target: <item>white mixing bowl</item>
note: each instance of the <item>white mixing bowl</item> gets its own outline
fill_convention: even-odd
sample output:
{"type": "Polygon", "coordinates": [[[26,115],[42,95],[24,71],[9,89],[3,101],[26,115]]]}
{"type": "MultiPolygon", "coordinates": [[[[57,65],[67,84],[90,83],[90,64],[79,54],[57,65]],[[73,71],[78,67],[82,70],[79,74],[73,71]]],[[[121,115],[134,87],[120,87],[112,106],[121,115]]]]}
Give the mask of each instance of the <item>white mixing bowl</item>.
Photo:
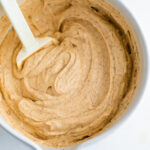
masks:
{"type": "MultiPolygon", "coordinates": [[[[127,117],[129,117],[132,112],[136,107],[139,101],[142,97],[145,87],[147,79],[148,69],[147,47],[142,33],[136,21],[132,16],[132,10],[130,13],[130,10],[124,6],[121,2],[121,0],[105,0],[107,1],[113,5],[125,18],[133,31],[134,35],[138,48],[140,59],[140,67],[141,65],[140,74],[140,78],[139,83],[137,88],[132,102],[125,113],[124,114],[115,124],[106,131],[100,135],[92,139],[87,142],[85,142],[82,144],[75,146],[56,150],[80,150],[80,145],[84,145],[84,147],[88,146],[89,142],[90,144],[94,144],[96,142],[101,142],[101,139],[104,139],[111,134],[125,121],[127,117]]],[[[28,147],[31,146],[31,148],[38,150],[55,150],[55,148],[53,148],[45,147],[34,142],[29,139],[18,132],[8,125],[2,117],[0,117],[0,125],[11,134],[16,138],[17,138],[25,143],[23,144],[28,144],[28,147]]],[[[1,7],[0,9],[0,15],[2,15],[4,13],[1,7]]],[[[19,2],[23,0],[17,0],[19,2]]],[[[17,146],[16,144],[16,148],[17,150],[17,146]]]]}

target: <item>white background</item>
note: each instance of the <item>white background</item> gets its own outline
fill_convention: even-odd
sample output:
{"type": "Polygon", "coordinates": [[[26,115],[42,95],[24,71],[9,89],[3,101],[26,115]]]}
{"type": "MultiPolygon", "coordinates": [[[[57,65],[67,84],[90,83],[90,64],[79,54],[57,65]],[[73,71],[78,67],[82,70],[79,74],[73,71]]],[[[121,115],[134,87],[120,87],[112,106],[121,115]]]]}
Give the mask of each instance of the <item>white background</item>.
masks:
{"type": "MultiPolygon", "coordinates": [[[[84,150],[150,150],[150,80],[148,80],[147,83],[147,87],[142,98],[140,102],[136,108],[127,120],[120,126],[111,135],[106,138],[105,138],[100,141],[95,142],[95,144],[90,144],[85,147],[83,143],[81,146],[77,147],[77,149],[84,150]]],[[[150,47],[150,0],[121,0],[122,3],[131,11],[133,16],[136,20],[140,27],[145,37],[148,48],[148,54],[150,59],[150,51],[149,53],[150,47]]],[[[22,146],[20,142],[20,148],[15,149],[15,145],[19,145],[19,143],[10,136],[0,128],[0,150],[27,150],[31,150],[29,149],[31,148],[22,146]]]]}

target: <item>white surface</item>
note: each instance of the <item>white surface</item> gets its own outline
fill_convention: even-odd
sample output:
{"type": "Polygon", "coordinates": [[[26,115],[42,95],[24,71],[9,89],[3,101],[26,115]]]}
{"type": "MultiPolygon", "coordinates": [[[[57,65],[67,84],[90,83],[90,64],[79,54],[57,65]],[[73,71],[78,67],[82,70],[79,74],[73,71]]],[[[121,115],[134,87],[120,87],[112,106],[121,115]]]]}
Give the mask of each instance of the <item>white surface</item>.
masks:
{"type": "Polygon", "coordinates": [[[34,150],[34,148],[31,148],[33,147],[26,145],[28,144],[25,144],[19,140],[18,140],[11,135],[2,128],[0,128],[0,150],[34,150]]]}
{"type": "MultiPolygon", "coordinates": [[[[126,121],[116,130],[110,135],[102,140],[96,140],[95,144],[89,144],[89,145],[85,147],[83,143],[75,149],[79,150],[77,149],[84,150],[150,150],[150,80],[148,80],[147,85],[147,87],[143,96],[138,105],[134,111],[126,121]]],[[[134,17],[138,23],[145,37],[148,48],[150,51],[150,1],[148,0],[121,0],[127,7],[130,11],[131,10],[134,17]]],[[[0,150],[9,150],[9,149],[1,148],[1,140],[2,136],[0,136],[0,150]]],[[[10,150],[12,150],[11,149],[16,150],[15,147],[11,147],[10,150]]],[[[148,52],[149,57],[150,59],[150,52],[148,52]]],[[[8,144],[8,142],[6,139],[6,144],[8,144]]],[[[86,142],[86,146],[87,144],[89,142],[86,142]]],[[[23,150],[25,149],[20,149],[23,150]]]]}

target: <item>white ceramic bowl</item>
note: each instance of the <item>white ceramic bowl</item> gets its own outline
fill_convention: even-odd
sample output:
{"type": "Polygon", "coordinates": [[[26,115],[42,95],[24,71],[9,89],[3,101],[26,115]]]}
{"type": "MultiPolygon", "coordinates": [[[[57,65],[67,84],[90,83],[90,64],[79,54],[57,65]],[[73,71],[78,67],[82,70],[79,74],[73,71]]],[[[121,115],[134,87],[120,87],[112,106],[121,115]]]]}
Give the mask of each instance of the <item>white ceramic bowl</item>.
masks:
{"type": "MultiPolygon", "coordinates": [[[[100,135],[82,144],[79,144],[85,147],[89,145],[87,144],[93,144],[96,142],[101,142],[101,139],[104,139],[115,131],[130,115],[134,110],[141,99],[145,89],[147,78],[148,73],[148,69],[147,46],[145,42],[144,37],[136,21],[133,17],[132,15],[132,11],[128,10],[121,2],[121,0],[105,0],[107,1],[113,5],[117,10],[119,10],[122,15],[123,15],[130,26],[134,34],[135,39],[137,44],[140,58],[140,67],[141,65],[140,74],[140,78],[139,83],[137,88],[132,102],[125,113],[124,114],[115,124],[106,131],[100,135]]],[[[15,137],[24,142],[24,143],[29,145],[37,150],[55,150],[55,148],[51,148],[42,146],[36,143],[35,143],[18,132],[9,126],[1,116],[0,118],[0,125],[5,129],[11,134],[15,137]]],[[[80,150],[80,146],[72,146],[74,147],[63,148],[63,150],[80,150]]],[[[0,14],[3,14],[3,11],[1,7],[0,10],[0,14]]],[[[23,0],[17,0],[19,2],[23,0]]]]}

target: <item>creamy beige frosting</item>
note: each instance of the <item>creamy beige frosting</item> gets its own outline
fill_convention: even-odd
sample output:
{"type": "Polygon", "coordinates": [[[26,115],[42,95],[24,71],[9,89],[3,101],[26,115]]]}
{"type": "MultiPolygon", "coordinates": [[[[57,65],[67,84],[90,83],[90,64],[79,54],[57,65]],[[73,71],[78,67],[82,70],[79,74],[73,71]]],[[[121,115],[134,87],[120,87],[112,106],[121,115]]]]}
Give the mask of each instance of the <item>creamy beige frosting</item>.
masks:
{"type": "Polygon", "coordinates": [[[139,68],[137,48],[131,31],[124,19],[111,5],[102,0],[26,0],[21,5],[22,10],[33,32],[36,37],[50,36],[58,40],[58,44],[47,45],[31,56],[25,61],[21,69],[17,68],[16,63],[16,56],[22,46],[13,28],[6,33],[10,26],[10,23],[5,15],[0,20],[0,38],[1,42],[0,49],[0,88],[1,92],[0,111],[8,123],[28,137],[35,141],[48,146],[59,147],[67,146],[79,143],[92,137],[100,133],[110,126],[124,111],[127,107],[131,100],[137,84],[139,68]]]}

